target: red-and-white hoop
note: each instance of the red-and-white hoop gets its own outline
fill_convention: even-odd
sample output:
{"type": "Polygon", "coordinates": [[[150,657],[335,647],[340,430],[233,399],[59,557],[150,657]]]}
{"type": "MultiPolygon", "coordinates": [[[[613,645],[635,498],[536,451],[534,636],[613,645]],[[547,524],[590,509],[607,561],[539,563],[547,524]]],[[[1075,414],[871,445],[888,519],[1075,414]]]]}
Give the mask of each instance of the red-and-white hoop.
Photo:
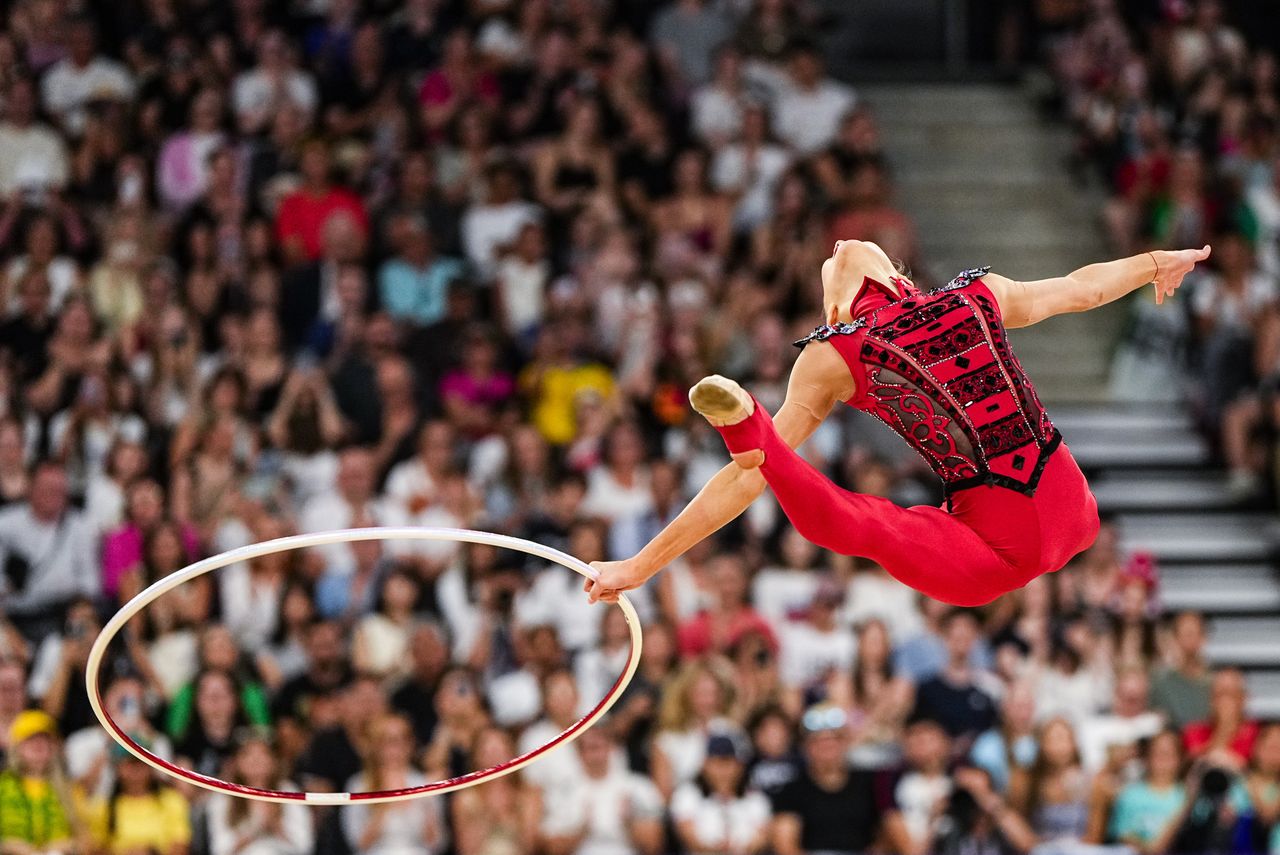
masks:
{"type": "Polygon", "coordinates": [[[474,543],[519,551],[556,563],[591,579],[597,573],[587,564],[556,549],[514,537],[479,531],[442,528],[381,527],[343,530],[291,536],[245,546],[199,561],[152,584],[123,606],[104,627],[90,651],[86,671],[87,691],[93,710],[109,734],[135,757],[164,773],[209,790],[255,800],[286,803],[303,801],[312,804],[375,803],[392,802],[460,790],[513,772],[554,750],[565,746],[605,715],[621,696],[638,667],[642,643],[641,624],[633,606],[624,595],[617,600],[630,630],[631,646],[626,666],[605,697],[586,715],[543,746],[495,766],[441,781],[405,789],[359,793],[284,792],[250,787],[220,780],[174,765],[138,744],[109,716],[103,706],[99,677],[101,662],[111,642],[130,619],[163,594],[198,576],[240,562],[295,549],[372,540],[414,540],[474,543]]]}

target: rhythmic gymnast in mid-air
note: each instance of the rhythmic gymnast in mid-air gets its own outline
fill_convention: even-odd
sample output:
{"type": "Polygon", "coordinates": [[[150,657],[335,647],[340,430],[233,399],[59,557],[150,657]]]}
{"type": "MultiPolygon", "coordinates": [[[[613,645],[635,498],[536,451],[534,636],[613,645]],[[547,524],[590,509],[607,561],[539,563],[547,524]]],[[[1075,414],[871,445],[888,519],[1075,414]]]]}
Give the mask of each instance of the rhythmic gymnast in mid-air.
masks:
{"type": "Polygon", "coordinates": [[[783,405],[772,419],[738,383],[719,376],[706,377],[690,390],[691,405],[721,433],[733,459],[699,492],[682,513],[632,559],[595,563],[599,578],[584,585],[591,600],[615,601],[621,592],[638,587],[689,548],[740,515],[769,485],[798,533],[827,550],[873,560],[900,581],[933,598],[959,606],[981,605],[1061,567],[1094,542],[1099,526],[1097,506],[1081,470],[1048,417],[1006,337],[1005,328],[1026,327],[1059,314],[1090,310],[1152,283],[1157,303],[1170,296],[1210,249],[1153,252],[1085,267],[1061,278],[1019,283],[981,268],[963,272],[948,285],[927,294],[917,289],[874,242],[840,241],[822,267],[825,323],[801,341],[783,405]],[[944,484],[944,506],[901,507],[884,498],[851,492],[832,483],[795,452],[840,401],[878,417],[918,451],[944,484]]]}

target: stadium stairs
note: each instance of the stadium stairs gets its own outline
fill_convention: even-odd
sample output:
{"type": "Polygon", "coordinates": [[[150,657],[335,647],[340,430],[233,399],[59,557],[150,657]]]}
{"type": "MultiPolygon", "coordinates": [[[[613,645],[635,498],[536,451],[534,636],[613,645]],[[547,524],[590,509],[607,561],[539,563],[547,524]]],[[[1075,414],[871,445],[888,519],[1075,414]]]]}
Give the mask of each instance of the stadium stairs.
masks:
{"type": "MultiPolygon", "coordinates": [[[[1061,317],[1013,335],[1014,345],[1071,449],[1089,474],[1103,514],[1117,521],[1126,548],[1153,552],[1161,567],[1161,597],[1167,609],[1196,609],[1208,615],[1211,629],[1209,656],[1215,665],[1238,665],[1248,673],[1252,711],[1259,716],[1280,717],[1280,585],[1276,548],[1280,533],[1274,512],[1241,510],[1230,498],[1224,478],[1185,408],[1177,404],[1110,401],[1107,382],[1110,352],[1126,316],[1124,307],[1115,306],[1090,313],[1061,317]]],[[[893,162],[898,204],[915,219],[924,256],[935,281],[945,281],[963,268],[988,264],[1005,275],[1026,280],[1059,274],[1108,256],[1098,224],[1100,190],[1073,182],[1065,166],[1071,139],[1065,127],[1042,119],[1028,93],[1021,88],[982,83],[876,83],[858,87],[875,111],[893,162]]]]}

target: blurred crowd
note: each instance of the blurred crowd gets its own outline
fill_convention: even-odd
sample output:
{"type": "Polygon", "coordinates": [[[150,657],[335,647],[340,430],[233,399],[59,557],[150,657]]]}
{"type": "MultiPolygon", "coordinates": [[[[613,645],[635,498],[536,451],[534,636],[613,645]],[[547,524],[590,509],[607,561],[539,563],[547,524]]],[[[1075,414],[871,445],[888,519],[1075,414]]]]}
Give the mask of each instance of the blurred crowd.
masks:
{"type": "MultiPolygon", "coordinates": [[[[837,237],[874,240],[909,265],[919,260],[911,220],[897,207],[876,120],[851,87],[827,76],[818,39],[829,22],[804,0],[293,0],[14,1],[0,27],[0,852],[6,855],[659,855],[667,853],[1270,851],[1280,812],[1280,728],[1250,720],[1242,675],[1206,667],[1202,618],[1161,613],[1157,575],[1145,557],[1121,555],[1112,530],[1069,568],[981,611],[956,611],[916,596],[869,563],[827,554],[797,536],[768,497],[635,595],[646,638],[637,676],[611,715],[571,745],[517,773],[449,797],[340,809],[252,803],[177,785],[117,748],[93,718],[84,682],[88,651],[106,616],[144,587],[207,555],[293,533],[379,525],[457,526],[511,533],[589,560],[632,556],[726,460],[719,437],[687,409],[687,386],[713,369],[741,379],[770,410],[781,403],[795,338],[819,317],[818,265],[837,237]]],[[[260,788],[359,791],[405,788],[494,765],[546,743],[604,697],[629,656],[621,611],[588,604],[571,572],[488,546],[375,541],[285,553],[237,564],[174,589],[129,623],[102,665],[105,709],[138,744],[191,770],[260,788]]],[[[1258,136],[1240,135],[1276,94],[1267,64],[1203,3],[1166,27],[1219,86],[1213,155],[1272,203],[1258,136]]],[[[828,421],[802,451],[843,486],[907,503],[939,500],[932,476],[879,428],[843,414],[828,421]]],[[[1130,68],[1098,50],[1140,43],[1096,2],[1083,25],[1063,24],[1049,44],[1080,120],[1122,95],[1093,72],[1130,68]]],[[[1252,267],[1207,280],[1206,312],[1254,307],[1252,267]]],[[[1195,243],[1188,232],[1146,233],[1137,196],[1116,202],[1117,240],[1195,243]]],[[[1161,228],[1217,224],[1179,194],[1161,228]]],[[[1145,108],[1173,163],[1203,163],[1145,108]]],[[[1090,125],[1090,154],[1131,138],[1090,125]]]]}
{"type": "Polygon", "coordinates": [[[1208,267],[1190,276],[1175,301],[1178,312],[1157,312],[1149,299],[1135,300],[1129,332],[1117,355],[1115,384],[1126,397],[1190,396],[1232,479],[1232,490],[1240,500],[1276,500],[1276,436],[1280,421],[1280,150],[1280,83],[1275,30],[1249,16],[1253,4],[1220,0],[1169,0],[1147,3],[1054,1],[1045,44],[1062,108],[1079,131],[1079,170],[1099,177],[1109,193],[1103,220],[1116,253],[1128,254],[1154,248],[1214,246],[1208,267]]]}

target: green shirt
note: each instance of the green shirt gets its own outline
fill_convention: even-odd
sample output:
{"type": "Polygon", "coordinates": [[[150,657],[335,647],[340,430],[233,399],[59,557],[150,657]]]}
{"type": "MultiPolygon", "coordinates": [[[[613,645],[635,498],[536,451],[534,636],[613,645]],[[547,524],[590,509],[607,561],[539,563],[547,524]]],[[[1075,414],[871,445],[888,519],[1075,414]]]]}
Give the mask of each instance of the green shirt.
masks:
{"type": "MultiPolygon", "coordinates": [[[[166,719],[166,732],[175,742],[180,740],[185,736],[194,716],[195,688],[192,682],[181,688],[168,707],[166,719]]],[[[263,687],[256,683],[246,683],[241,690],[241,703],[250,724],[268,727],[271,723],[269,704],[263,687]]]]}
{"type": "Polygon", "coordinates": [[[0,841],[21,841],[41,848],[50,843],[72,839],[71,823],[66,808],[49,782],[39,778],[22,778],[13,770],[0,771],[0,841]]]}
{"type": "Polygon", "coordinates": [[[1180,730],[1188,724],[1209,719],[1210,679],[1207,674],[1192,678],[1174,669],[1164,669],[1153,678],[1149,701],[1153,709],[1164,713],[1172,726],[1180,730]]]}

